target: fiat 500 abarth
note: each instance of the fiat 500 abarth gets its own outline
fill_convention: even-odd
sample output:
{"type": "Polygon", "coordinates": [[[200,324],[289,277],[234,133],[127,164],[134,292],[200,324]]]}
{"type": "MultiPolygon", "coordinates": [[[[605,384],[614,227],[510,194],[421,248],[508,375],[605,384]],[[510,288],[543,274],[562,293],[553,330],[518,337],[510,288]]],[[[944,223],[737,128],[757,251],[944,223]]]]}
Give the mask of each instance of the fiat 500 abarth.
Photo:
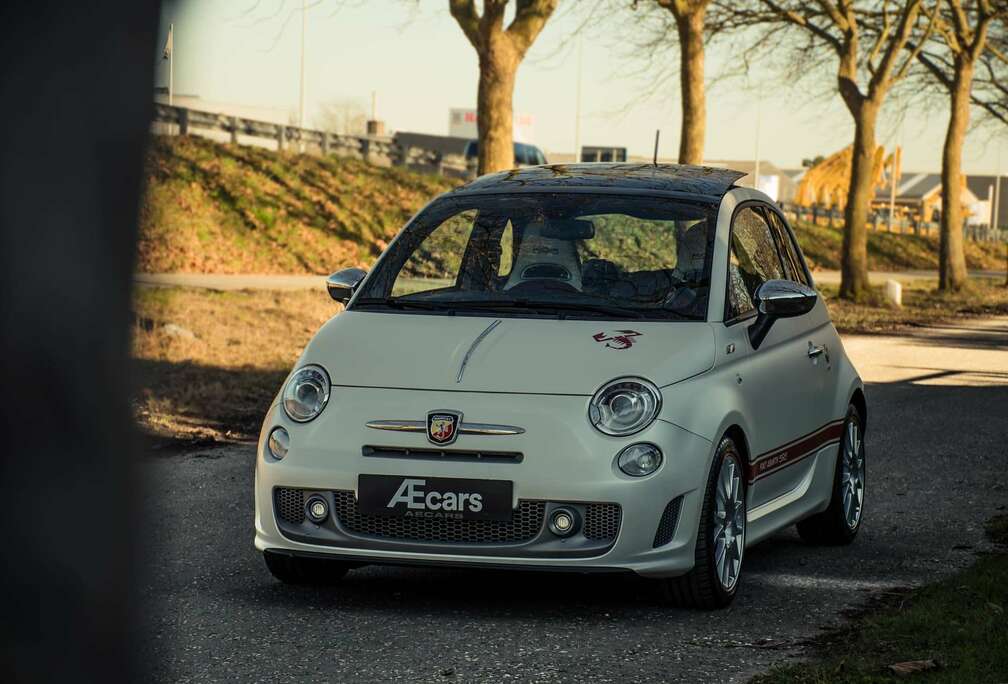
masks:
{"type": "Polygon", "coordinates": [[[811,543],[844,544],[854,539],[863,518],[866,403],[860,378],[847,357],[788,224],[766,194],[734,185],[742,174],[730,170],[670,165],[593,164],[536,167],[485,176],[433,200],[408,223],[370,271],[342,270],[328,279],[329,294],[347,306],[312,338],[267,414],[258,447],[255,483],[255,542],[273,575],[285,582],[329,582],[366,563],[635,572],[651,578],[672,602],[703,607],[724,606],[736,595],[746,547],[791,524],[811,543]]]}

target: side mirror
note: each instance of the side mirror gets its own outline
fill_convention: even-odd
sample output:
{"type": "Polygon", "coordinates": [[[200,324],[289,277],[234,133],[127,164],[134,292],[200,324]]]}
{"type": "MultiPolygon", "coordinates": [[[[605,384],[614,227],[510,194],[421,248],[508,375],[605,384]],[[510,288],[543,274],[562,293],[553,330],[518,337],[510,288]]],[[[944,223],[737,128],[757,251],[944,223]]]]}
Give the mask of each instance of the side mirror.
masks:
{"type": "Polygon", "coordinates": [[[348,268],[337,272],[329,276],[326,280],[326,284],[329,295],[335,300],[344,304],[347,304],[357,288],[367,274],[366,270],[358,268],[348,268]]]}
{"type": "Polygon", "coordinates": [[[757,349],[762,343],[776,319],[803,315],[811,311],[818,301],[818,293],[812,288],[800,283],[786,280],[771,280],[764,283],[757,289],[755,296],[758,315],[756,321],[748,330],[749,337],[753,349],[757,349]]]}

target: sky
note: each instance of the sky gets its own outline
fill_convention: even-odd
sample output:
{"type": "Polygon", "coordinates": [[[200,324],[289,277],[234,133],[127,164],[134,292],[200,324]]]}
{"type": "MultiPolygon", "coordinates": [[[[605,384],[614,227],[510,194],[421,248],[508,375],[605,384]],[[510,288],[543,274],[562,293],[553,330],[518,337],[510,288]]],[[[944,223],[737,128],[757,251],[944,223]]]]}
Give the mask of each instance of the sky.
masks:
{"type": "MultiPolygon", "coordinates": [[[[385,121],[387,130],[447,134],[450,108],[476,107],[477,56],[450,15],[445,0],[308,0],[305,37],[306,125],[311,126],[327,104],[352,102],[369,112],[374,92],[377,118],[385,121]]],[[[193,95],[213,102],[296,111],[298,106],[301,29],[301,0],[164,0],[159,37],[162,45],[170,23],[174,24],[174,86],[176,94],[193,95]]],[[[750,160],[758,156],[783,168],[799,167],[803,159],[832,154],[850,143],[854,126],[838,95],[831,94],[829,76],[792,85],[777,77],[769,64],[753,63],[745,77],[715,78],[736,61],[727,46],[713,46],[707,54],[708,108],[705,160],[750,160]]],[[[633,30],[633,22],[617,16],[610,27],[603,25],[581,39],[581,144],[627,147],[630,153],[651,156],[656,128],[661,130],[661,156],[676,157],[681,119],[674,65],[642,71],[643,63],[628,56],[620,31],[633,30]]],[[[576,30],[582,23],[567,0],[541,33],[519,69],[514,96],[515,110],[535,117],[534,142],[548,153],[574,151],[577,110],[578,54],[576,30]]],[[[899,116],[894,102],[883,110],[877,142],[887,147],[903,145],[903,171],[939,172],[947,115],[941,105],[899,116]]],[[[1008,131],[979,127],[970,131],[964,151],[964,171],[968,174],[1008,173],[1008,131]]],[[[167,85],[168,64],[159,57],[154,62],[156,85],[167,85]]]]}

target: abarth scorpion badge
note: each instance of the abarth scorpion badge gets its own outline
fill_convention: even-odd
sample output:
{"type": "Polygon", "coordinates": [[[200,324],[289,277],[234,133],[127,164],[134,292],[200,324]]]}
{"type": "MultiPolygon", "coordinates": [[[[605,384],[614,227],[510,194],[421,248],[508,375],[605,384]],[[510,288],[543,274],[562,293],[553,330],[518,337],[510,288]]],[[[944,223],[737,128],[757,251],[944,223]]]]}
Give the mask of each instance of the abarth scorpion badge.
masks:
{"type": "Polygon", "coordinates": [[[427,413],[426,430],[428,440],[434,445],[448,445],[455,442],[461,422],[462,416],[461,412],[446,410],[440,410],[427,413]]]}

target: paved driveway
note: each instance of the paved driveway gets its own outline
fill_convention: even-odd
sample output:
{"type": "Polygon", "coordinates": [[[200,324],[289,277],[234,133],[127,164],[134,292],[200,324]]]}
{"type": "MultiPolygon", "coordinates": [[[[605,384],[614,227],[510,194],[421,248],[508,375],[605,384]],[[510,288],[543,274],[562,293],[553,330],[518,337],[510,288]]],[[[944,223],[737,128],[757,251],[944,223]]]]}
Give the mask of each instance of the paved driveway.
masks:
{"type": "Polygon", "coordinates": [[[855,545],[842,549],[805,547],[791,528],[749,550],[740,594],[731,609],[710,613],[675,610],[657,605],[647,582],[634,578],[371,567],[352,572],[341,586],[328,589],[292,588],[275,583],[252,548],[252,446],[218,448],[145,460],[146,496],[143,656],[157,680],[241,681],[738,681],[798,652],[799,642],[840,619],[842,610],[862,604],[871,592],[928,581],[968,564],[983,543],[982,522],[1008,503],[1008,318],[922,330],[906,337],[847,337],[844,343],[869,383],[869,485],[865,524],[855,545]]]}

